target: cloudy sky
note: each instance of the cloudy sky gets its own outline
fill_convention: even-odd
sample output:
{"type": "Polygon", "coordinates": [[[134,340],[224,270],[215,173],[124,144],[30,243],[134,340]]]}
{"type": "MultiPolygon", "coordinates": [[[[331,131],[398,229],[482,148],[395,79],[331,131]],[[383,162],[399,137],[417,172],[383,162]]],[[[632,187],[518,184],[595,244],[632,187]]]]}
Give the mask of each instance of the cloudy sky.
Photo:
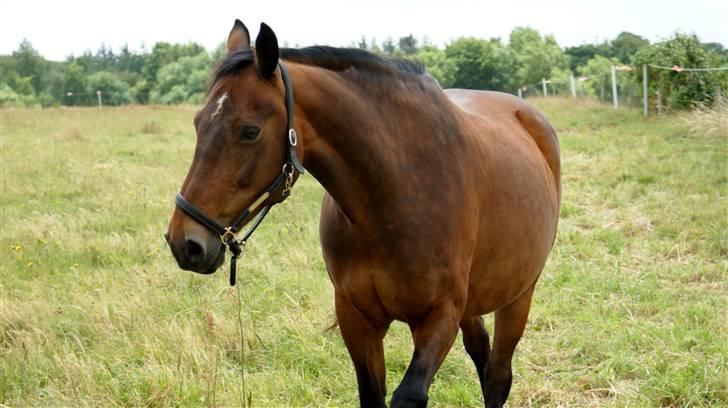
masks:
{"type": "Polygon", "coordinates": [[[116,49],[127,42],[132,49],[139,49],[143,43],[148,47],[158,41],[179,42],[196,41],[211,49],[224,40],[235,18],[241,18],[255,37],[260,21],[268,23],[276,32],[280,40],[291,46],[321,44],[347,46],[364,36],[380,43],[388,37],[397,38],[410,34],[440,46],[460,36],[499,37],[506,39],[511,29],[517,26],[530,26],[544,33],[553,34],[562,47],[614,38],[620,31],[629,31],[643,36],[653,41],[669,37],[676,31],[696,34],[705,42],[720,42],[728,47],[728,0],[553,0],[549,1],[473,0],[412,0],[330,1],[326,0],[220,1],[173,2],[128,0],[124,1],[43,1],[26,0],[5,3],[0,14],[0,55],[14,51],[22,39],[26,37],[43,56],[60,61],[70,54],[79,54],[88,49],[95,50],[103,43],[116,49]]]}

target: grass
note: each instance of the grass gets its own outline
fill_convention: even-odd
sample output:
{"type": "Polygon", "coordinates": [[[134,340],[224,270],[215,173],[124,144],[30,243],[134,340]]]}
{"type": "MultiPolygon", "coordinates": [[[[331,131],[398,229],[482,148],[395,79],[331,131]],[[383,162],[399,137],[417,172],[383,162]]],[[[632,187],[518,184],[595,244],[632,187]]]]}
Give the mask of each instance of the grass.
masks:
{"type": "MultiPolygon", "coordinates": [[[[10,406],[237,406],[248,400],[252,406],[354,406],[358,401],[353,370],[338,332],[325,332],[333,319],[333,297],[318,243],[318,213],[322,190],[308,175],[298,183],[290,200],[274,210],[249,245],[246,257],[239,264],[240,292],[228,287],[226,273],[203,277],[178,270],[161,237],[195,147],[191,107],[124,107],[108,109],[1,110],[0,132],[1,166],[0,269],[0,403],[10,406]],[[245,357],[243,362],[237,312],[241,311],[245,357]],[[241,368],[244,372],[245,396],[241,389],[241,368]]],[[[724,131],[701,132],[697,117],[644,118],[637,111],[553,98],[536,101],[559,130],[563,155],[564,195],[558,240],[536,291],[529,324],[514,359],[514,382],[509,406],[649,407],[728,406],[727,272],[728,268],[728,134],[724,131]]],[[[431,406],[481,406],[482,400],[476,374],[459,339],[436,377],[430,393],[431,406]]],[[[402,377],[412,351],[409,330],[402,324],[394,324],[385,342],[390,395],[402,377]]]]}

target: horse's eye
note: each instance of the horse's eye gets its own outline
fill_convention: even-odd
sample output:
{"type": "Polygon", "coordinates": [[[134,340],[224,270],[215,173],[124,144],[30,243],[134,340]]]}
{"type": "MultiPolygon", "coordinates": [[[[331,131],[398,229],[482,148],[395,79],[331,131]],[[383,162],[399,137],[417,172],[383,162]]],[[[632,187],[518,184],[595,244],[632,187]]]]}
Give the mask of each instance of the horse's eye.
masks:
{"type": "Polygon", "coordinates": [[[256,126],[244,126],[240,131],[240,140],[245,141],[251,141],[255,140],[258,136],[260,132],[260,128],[256,126]]]}

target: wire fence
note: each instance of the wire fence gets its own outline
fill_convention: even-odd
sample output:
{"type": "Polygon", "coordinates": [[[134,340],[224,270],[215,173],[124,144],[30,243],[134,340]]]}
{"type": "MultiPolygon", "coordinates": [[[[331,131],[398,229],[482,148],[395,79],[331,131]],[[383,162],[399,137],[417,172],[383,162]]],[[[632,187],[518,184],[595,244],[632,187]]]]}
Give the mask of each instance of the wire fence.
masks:
{"type": "MultiPolygon", "coordinates": [[[[643,64],[642,69],[642,87],[638,82],[638,77],[634,72],[636,68],[628,65],[618,66],[612,65],[608,74],[601,75],[543,79],[537,83],[526,84],[519,88],[517,92],[520,98],[537,97],[566,96],[576,98],[592,98],[611,103],[616,108],[622,105],[637,107],[642,106],[644,115],[648,115],[651,109],[661,115],[665,107],[663,99],[665,95],[658,88],[650,96],[650,69],[663,70],[668,70],[674,73],[707,73],[728,71],[728,67],[698,68],[686,68],[677,65],[670,67],[653,64],[643,64]]],[[[708,91],[716,106],[721,106],[722,99],[725,92],[719,85],[708,91]]]]}

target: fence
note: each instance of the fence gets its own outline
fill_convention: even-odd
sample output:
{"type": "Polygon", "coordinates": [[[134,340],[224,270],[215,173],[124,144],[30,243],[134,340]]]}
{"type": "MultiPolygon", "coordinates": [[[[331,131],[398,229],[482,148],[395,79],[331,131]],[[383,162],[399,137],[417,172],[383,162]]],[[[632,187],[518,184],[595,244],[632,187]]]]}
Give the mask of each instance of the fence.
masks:
{"type": "MultiPolygon", "coordinates": [[[[620,76],[621,72],[627,73],[634,71],[633,67],[625,65],[621,66],[610,66],[608,85],[602,77],[589,77],[583,76],[576,78],[572,75],[568,78],[543,79],[537,83],[524,85],[517,90],[517,94],[521,98],[532,96],[566,96],[577,97],[594,96],[603,101],[609,100],[616,109],[622,104],[637,106],[642,105],[644,115],[648,117],[650,100],[649,91],[649,69],[669,70],[677,73],[686,72],[707,72],[728,71],[728,67],[706,68],[685,68],[678,66],[668,67],[645,63],[642,67],[642,86],[641,93],[635,80],[635,76],[620,76]],[[588,91],[587,82],[591,82],[592,89],[588,91]]],[[[655,96],[655,107],[658,113],[662,113],[662,96],[658,90],[655,96]]],[[[716,105],[720,105],[723,91],[718,86],[714,91],[714,98],[716,105]]]]}
{"type": "MultiPolygon", "coordinates": [[[[728,67],[706,68],[684,68],[677,65],[669,67],[651,64],[643,64],[642,69],[643,87],[642,91],[643,95],[643,110],[644,116],[648,116],[649,112],[649,70],[650,68],[662,70],[668,70],[676,73],[680,73],[684,72],[688,73],[695,72],[699,73],[704,72],[713,72],[728,71],[728,67]]],[[[721,105],[722,91],[719,85],[714,91],[714,101],[717,107],[721,105]]],[[[656,93],[656,107],[658,114],[662,113],[662,96],[659,90],[656,93]]]]}

